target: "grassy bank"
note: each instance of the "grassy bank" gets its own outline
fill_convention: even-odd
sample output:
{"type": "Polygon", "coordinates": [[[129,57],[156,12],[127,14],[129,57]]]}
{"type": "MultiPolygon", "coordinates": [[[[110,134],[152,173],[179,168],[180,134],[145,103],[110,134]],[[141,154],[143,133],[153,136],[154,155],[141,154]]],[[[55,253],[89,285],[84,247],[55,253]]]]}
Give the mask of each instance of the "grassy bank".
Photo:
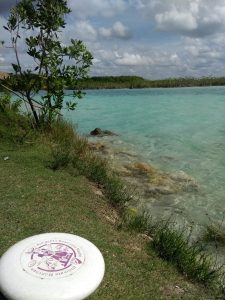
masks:
{"type": "MultiPolygon", "coordinates": [[[[66,232],[79,235],[92,241],[102,251],[106,265],[106,273],[102,285],[90,299],[205,299],[216,299],[216,291],[199,284],[191,283],[185,276],[181,276],[173,265],[158,257],[154,248],[158,245],[156,237],[154,244],[144,232],[151,227],[141,218],[129,215],[128,221],[123,219],[123,205],[130,197],[125,185],[108,169],[106,162],[96,158],[89,148],[85,140],[75,136],[71,127],[63,123],[56,124],[53,128],[37,132],[30,128],[26,118],[12,112],[1,112],[0,117],[0,248],[0,255],[12,244],[28,236],[45,232],[66,232]]],[[[165,258],[165,251],[160,255],[165,258]]]]}

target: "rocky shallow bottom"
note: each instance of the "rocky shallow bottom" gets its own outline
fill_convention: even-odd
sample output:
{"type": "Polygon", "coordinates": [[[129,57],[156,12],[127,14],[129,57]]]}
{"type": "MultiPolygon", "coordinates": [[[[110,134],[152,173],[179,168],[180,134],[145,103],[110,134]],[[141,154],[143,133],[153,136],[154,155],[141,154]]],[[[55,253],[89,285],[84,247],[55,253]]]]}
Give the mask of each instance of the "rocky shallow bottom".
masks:
{"type": "MultiPolygon", "coordinates": [[[[90,146],[96,153],[107,160],[112,168],[120,175],[128,185],[129,189],[133,196],[133,200],[128,204],[139,211],[147,211],[152,216],[157,219],[172,220],[176,226],[184,228],[192,228],[192,235],[194,240],[201,238],[206,226],[197,222],[193,222],[192,218],[187,212],[183,211],[181,204],[185,198],[194,196],[197,193],[201,193],[201,187],[195,179],[181,170],[171,173],[163,171],[144,161],[140,155],[136,153],[131,149],[130,150],[117,138],[108,138],[97,137],[93,138],[89,138],[90,146]]],[[[224,252],[224,247],[221,245],[216,245],[213,243],[208,243],[204,246],[211,254],[216,255],[218,262],[223,262],[225,257],[224,252]]]]}
{"type": "Polygon", "coordinates": [[[165,203],[172,205],[176,200],[178,195],[181,195],[185,193],[195,193],[199,191],[199,185],[196,180],[184,172],[180,170],[173,173],[164,172],[147,163],[142,160],[141,156],[131,150],[131,151],[124,148],[122,142],[115,139],[108,139],[96,138],[90,140],[90,144],[93,150],[106,159],[117,173],[126,181],[134,195],[134,199],[133,203],[139,208],[145,208],[157,203],[157,205],[165,203]]]}

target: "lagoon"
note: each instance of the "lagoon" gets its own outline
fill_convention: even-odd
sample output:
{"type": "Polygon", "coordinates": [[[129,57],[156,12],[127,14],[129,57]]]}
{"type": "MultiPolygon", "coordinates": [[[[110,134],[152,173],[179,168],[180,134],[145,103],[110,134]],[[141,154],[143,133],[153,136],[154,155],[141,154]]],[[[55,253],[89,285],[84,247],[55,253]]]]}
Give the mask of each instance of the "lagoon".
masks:
{"type": "Polygon", "coordinates": [[[116,132],[120,136],[112,138],[111,142],[124,151],[136,153],[140,161],[144,161],[164,171],[169,172],[183,171],[197,181],[199,188],[198,192],[177,194],[161,202],[148,203],[148,207],[152,213],[164,216],[175,214],[182,215],[187,220],[202,225],[208,222],[209,218],[219,220],[224,219],[225,205],[225,87],[195,87],[195,88],[141,89],[101,90],[89,90],[83,100],[79,100],[76,111],[65,113],[66,118],[77,124],[78,132],[85,135],[95,128],[98,127],[116,132]]]}

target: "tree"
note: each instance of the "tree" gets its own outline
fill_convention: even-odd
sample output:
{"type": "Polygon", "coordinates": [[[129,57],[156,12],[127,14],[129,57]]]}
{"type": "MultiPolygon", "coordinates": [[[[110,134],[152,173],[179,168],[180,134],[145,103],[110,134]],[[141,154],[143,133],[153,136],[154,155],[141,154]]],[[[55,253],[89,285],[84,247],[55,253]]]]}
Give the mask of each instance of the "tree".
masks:
{"type": "Polygon", "coordinates": [[[16,63],[12,64],[14,72],[7,80],[7,87],[17,92],[23,100],[29,104],[31,110],[37,127],[38,127],[44,122],[50,123],[57,118],[63,108],[72,110],[76,107],[75,98],[82,98],[82,92],[76,89],[76,84],[79,79],[86,78],[93,59],[92,55],[86,48],[82,41],[71,39],[71,44],[67,46],[63,45],[59,38],[60,32],[65,26],[65,16],[70,13],[66,0],[21,0],[11,9],[11,13],[8,19],[7,26],[3,26],[11,35],[12,47],[15,53],[16,63]],[[21,31],[25,31],[28,36],[25,40],[26,52],[32,59],[34,66],[27,69],[23,67],[20,58],[18,51],[18,43],[21,39],[21,31]],[[72,101],[67,101],[64,106],[64,90],[66,86],[73,86],[74,88],[72,101]],[[45,93],[39,101],[33,97],[44,87],[45,93]]]}

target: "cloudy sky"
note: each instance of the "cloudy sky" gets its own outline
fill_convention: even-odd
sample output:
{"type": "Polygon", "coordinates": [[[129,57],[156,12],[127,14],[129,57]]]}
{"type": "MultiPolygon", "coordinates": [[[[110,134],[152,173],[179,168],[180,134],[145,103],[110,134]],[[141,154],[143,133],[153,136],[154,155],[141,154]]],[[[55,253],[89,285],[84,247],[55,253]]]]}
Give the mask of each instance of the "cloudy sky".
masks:
{"type": "MultiPolygon", "coordinates": [[[[155,79],[172,77],[191,76],[199,77],[204,76],[225,76],[225,0],[104,0],[67,0],[72,12],[67,19],[67,25],[63,35],[63,40],[66,44],[71,38],[83,40],[95,58],[91,71],[91,75],[138,75],[150,79],[155,79]]],[[[16,0],[0,0],[0,40],[4,40],[8,44],[9,38],[8,33],[2,27],[6,21],[8,10],[16,0]]],[[[12,49],[0,47],[0,70],[10,70],[10,64],[14,58],[12,49]]],[[[26,57],[22,44],[20,50],[25,65],[29,66],[30,62],[26,57]]]]}

